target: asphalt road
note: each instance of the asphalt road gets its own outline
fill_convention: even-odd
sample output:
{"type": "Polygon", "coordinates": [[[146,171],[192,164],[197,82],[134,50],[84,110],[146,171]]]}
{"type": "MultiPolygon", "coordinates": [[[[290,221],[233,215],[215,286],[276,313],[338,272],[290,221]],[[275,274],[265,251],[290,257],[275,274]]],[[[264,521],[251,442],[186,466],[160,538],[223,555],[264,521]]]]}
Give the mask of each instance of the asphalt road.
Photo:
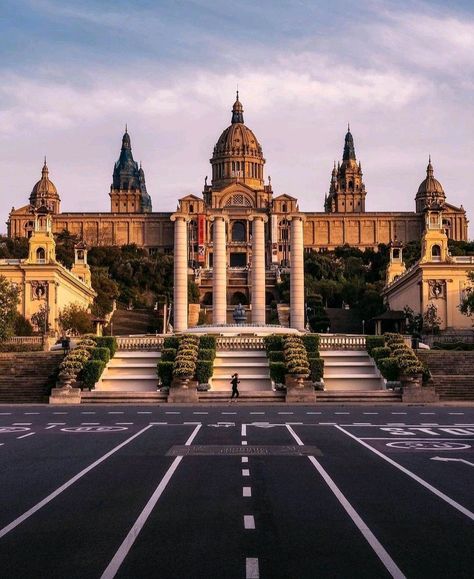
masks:
{"type": "Polygon", "coordinates": [[[220,407],[141,406],[82,406],[78,407],[0,406],[0,577],[5,578],[112,578],[297,579],[321,577],[362,578],[394,577],[465,578],[474,576],[474,408],[418,406],[363,407],[331,406],[324,407],[250,406],[234,403],[220,407]]]}

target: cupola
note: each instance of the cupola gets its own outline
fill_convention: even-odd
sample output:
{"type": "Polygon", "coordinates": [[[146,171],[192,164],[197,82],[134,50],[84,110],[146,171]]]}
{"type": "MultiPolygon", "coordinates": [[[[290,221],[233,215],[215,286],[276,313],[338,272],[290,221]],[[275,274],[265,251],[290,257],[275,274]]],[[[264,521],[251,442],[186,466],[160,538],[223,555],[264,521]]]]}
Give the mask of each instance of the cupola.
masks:
{"type": "Polygon", "coordinates": [[[35,208],[45,207],[53,213],[60,213],[60,198],[55,185],[49,178],[49,171],[45,157],[40,179],[33,187],[29,200],[31,205],[35,208]]]}

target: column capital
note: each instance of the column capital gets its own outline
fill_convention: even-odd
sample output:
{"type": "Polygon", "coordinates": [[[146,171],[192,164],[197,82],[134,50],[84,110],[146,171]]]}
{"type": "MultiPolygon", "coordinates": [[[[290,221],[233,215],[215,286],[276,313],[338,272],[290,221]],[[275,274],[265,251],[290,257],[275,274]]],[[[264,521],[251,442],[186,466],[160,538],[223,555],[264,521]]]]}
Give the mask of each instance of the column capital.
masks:
{"type": "Polygon", "coordinates": [[[181,219],[185,221],[186,222],[188,222],[190,219],[189,215],[181,212],[175,212],[170,216],[170,220],[173,221],[173,222],[181,219]]]}
{"type": "Polygon", "coordinates": [[[251,221],[257,220],[260,219],[265,223],[269,222],[268,221],[268,217],[266,214],[262,213],[252,213],[248,216],[248,220],[251,221]]]}
{"type": "Polygon", "coordinates": [[[299,220],[303,222],[303,224],[306,220],[306,217],[304,213],[293,213],[286,216],[286,219],[290,221],[294,221],[299,220]]]}
{"type": "Polygon", "coordinates": [[[211,222],[217,220],[217,219],[221,219],[225,221],[227,224],[229,221],[229,217],[227,214],[219,213],[211,213],[208,217],[211,222]]]}

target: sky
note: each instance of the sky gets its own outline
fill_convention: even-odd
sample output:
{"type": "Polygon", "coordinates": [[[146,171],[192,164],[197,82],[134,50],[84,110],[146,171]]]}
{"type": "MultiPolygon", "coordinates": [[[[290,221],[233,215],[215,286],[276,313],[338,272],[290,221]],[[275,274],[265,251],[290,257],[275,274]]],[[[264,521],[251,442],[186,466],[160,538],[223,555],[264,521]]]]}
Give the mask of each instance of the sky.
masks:
{"type": "Polygon", "coordinates": [[[0,232],[5,232],[9,209],[27,204],[32,187],[40,177],[44,155],[62,201],[62,211],[110,211],[109,193],[114,163],[118,157],[124,128],[127,123],[135,159],[142,162],[154,211],[174,211],[180,196],[201,193],[205,177],[211,174],[209,160],[218,137],[229,124],[237,85],[244,108],[245,123],[255,132],[266,158],[266,175],[271,177],[274,194],[286,193],[298,198],[302,211],[322,211],[334,161],[341,159],[347,123],[351,126],[357,156],[361,161],[367,193],[366,211],[414,211],[414,194],[425,176],[428,154],[451,205],[463,205],[474,223],[474,196],[472,189],[474,142],[474,5],[471,0],[430,1],[382,0],[239,0],[0,0],[0,232]]]}

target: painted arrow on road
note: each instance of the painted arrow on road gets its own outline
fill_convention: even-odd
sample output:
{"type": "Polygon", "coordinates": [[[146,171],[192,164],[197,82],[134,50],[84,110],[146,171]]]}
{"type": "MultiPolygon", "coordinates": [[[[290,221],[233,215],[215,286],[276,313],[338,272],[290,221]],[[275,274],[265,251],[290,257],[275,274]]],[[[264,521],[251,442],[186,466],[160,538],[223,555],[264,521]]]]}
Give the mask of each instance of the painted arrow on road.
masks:
{"type": "Polygon", "coordinates": [[[461,462],[469,465],[474,467],[474,463],[471,462],[467,460],[458,458],[457,458],[437,457],[432,457],[431,460],[446,462],[461,462]]]}

